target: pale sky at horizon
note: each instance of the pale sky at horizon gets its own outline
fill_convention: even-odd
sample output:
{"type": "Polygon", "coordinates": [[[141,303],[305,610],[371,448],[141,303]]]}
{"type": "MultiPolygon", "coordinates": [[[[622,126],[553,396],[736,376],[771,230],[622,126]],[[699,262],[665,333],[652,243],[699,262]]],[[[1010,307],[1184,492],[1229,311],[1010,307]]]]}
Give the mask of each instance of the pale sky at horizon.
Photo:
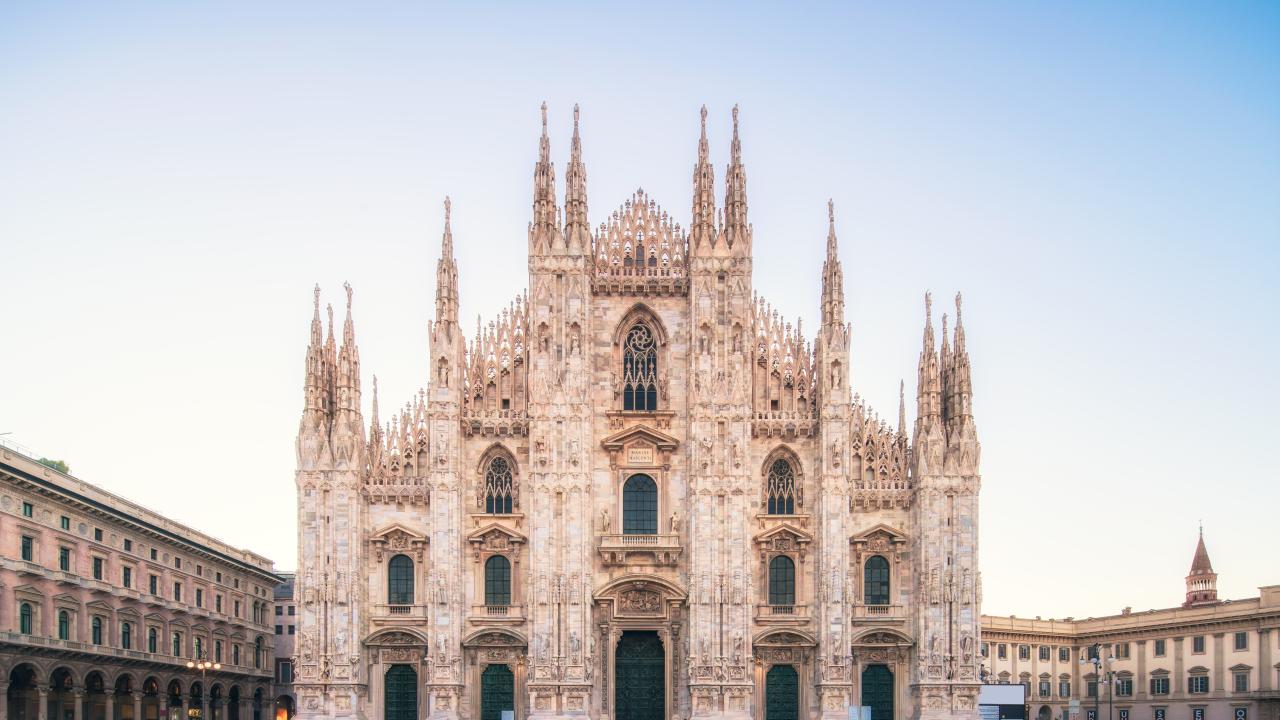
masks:
{"type": "Polygon", "coordinates": [[[894,421],[899,378],[906,378],[910,423],[925,290],[933,290],[936,317],[963,291],[983,468],[981,541],[986,613],[1082,617],[1179,604],[1201,519],[1223,597],[1243,598],[1280,581],[1274,526],[1280,491],[1275,464],[1280,348],[1273,322],[1280,290],[1280,5],[1263,3],[1030,6],[1019,3],[893,6],[632,4],[616,10],[574,4],[498,5],[486,16],[464,6],[302,3],[9,3],[0,5],[0,334],[0,434],[70,465],[81,478],[292,569],[295,562],[294,453],[313,283],[341,317],[343,281],[352,283],[367,409],[375,372],[384,409],[402,404],[427,380],[427,340],[445,195],[451,195],[465,329],[492,318],[527,284],[525,256],[540,102],[547,100],[560,193],[574,103],[579,102],[593,224],[641,188],[687,226],[700,106],[706,103],[717,184],[723,183],[733,103],[739,103],[755,248],[755,289],[787,317],[815,329],[828,197],[834,199],[853,341],[853,387],[894,421]]]}

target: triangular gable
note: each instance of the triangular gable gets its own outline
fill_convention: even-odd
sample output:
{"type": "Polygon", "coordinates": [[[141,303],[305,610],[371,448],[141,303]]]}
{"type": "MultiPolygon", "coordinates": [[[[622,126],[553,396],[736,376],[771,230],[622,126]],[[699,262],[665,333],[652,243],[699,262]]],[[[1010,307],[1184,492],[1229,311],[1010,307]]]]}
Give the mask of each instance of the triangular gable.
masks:
{"type": "Polygon", "coordinates": [[[603,439],[601,443],[606,450],[615,451],[621,450],[625,444],[638,440],[643,440],[653,444],[660,450],[670,452],[678,447],[679,441],[672,436],[659,431],[641,423],[619,431],[603,439]]]}
{"type": "Polygon", "coordinates": [[[393,523],[372,534],[369,539],[373,540],[384,539],[389,541],[394,536],[398,534],[402,534],[408,538],[426,540],[426,536],[416,532],[399,523],[393,523]]]}
{"type": "Polygon", "coordinates": [[[894,527],[884,523],[880,523],[864,531],[851,536],[851,542],[868,541],[878,534],[882,533],[889,536],[893,543],[905,543],[908,539],[906,533],[894,527]]]}
{"type": "Polygon", "coordinates": [[[756,535],[753,539],[756,543],[765,544],[772,544],[777,539],[788,538],[798,545],[806,544],[813,541],[812,535],[799,527],[788,522],[783,522],[770,529],[756,535]]]}
{"type": "Polygon", "coordinates": [[[497,522],[492,522],[467,534],[467,541],[474,543],[483,543],[491,533],[501,534],[507,538],[507,542],[514,544],[522,544],[527,542],[527,537],[497,522]]]}
{"type": "Polygon", "coordinates": [[[423,562],[424,550],[429,541],[426,536],[415,532],[398,523],[392,523],[373,534],[369,540],[375,551],[376,562],[382,563],[385,553],[414,552],[418,562],[423,562]]]}

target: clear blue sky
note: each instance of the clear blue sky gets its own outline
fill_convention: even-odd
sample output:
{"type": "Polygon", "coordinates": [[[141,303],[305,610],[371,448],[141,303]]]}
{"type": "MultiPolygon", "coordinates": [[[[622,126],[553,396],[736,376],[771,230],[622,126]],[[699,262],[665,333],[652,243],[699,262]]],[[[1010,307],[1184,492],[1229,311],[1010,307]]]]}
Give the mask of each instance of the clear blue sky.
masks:
{"type": "Polygon", "coordinates": [[[760,294],[814,328],[828,196],[835,199],[854,341],[854,386],[892,418],[899,377],[913,384],[926,288],[942,301],[963,289],[983,453],[982,552],[987,612],[1081,616],[1178,603],[1201,518],[1224,596],[1243,597],[1280,578],[1273,551],[1280,484],[1275,471],[1280,230],[1280,5],[1223,3],[791,4],[527,4],[437,7],[416,3],[6,3],[0,6],[0,299],[2,322],[0,433],[69,463],[78,475],[291,567],[295,561],[293,451],[313,282],[338,304],[344,279],[354,284],[364,375],[379,374],[384,408],[404,401],[423,382],[444,195],[453,195],[464,317],[493,316],[525,283],[525,250],[540,101],[549,101],[557,170],[564,170],[573,102],[580,102],[592,219],[597,223],[640,185],[677,217],[687,220],[700,105],[706,103],[718,180],[727,161],[731,105],[740,103],[760,294]]]}

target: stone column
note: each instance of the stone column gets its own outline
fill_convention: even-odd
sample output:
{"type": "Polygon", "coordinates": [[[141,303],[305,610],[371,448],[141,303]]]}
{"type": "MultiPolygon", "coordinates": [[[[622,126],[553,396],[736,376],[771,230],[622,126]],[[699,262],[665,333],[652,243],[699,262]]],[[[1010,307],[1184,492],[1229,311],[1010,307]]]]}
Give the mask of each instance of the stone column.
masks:
{"type": "Polygon", "coordinates": [[[133,720],[142,720],[142,715],[143,693],[136,691],[132,693],[133,699],[133,720]]]}
{"type": "Polygon", "coordinates": [[[49,686],[37,686],[37,720],[49,720],[48,715],[48,700],[49,686]]]}
{"type": "Polygon", "coordinates": [[[113,691],[103,695],[105,712],[104,716],[104,720],[114,720],[115,698],[113,691]]]}
{"type": "Polygon", "coordinates": [[[167,689],[159,695],[158,702],[160,720],[168,720],[169,711],[168,704],[168,698],[167,689]]]}
{"type": "Polygon", "coordinates": [[[1211,697],[1226,697],[1227,689],[1225,682],[1226,671],[1224,659],[1224,633],[1219,632],[1212,635],[1213,643],[1213,675],[1211,691],[1211,697]]]}
{"type": "Polygon", "coordinates": [[[1266,691],[1271,690],[1272,672],[1273,667],[1272,658],[1272,647],[1270,643],[1270,628],[1260,628],[1258,632],[1259,662],[1259,691],[1266,691]]]}
{"type": "Polygon", "coordinates": [[[1182,696],[1184,692],[1184,683],[1185,679],[1184,670],[1183,643],[1185,638],[1177,637],[1173,639],[1173,663],[1171,695],[1178,696],[1182,696]]]}
{"type": "Polygon", "coordinates": [[[7,709],[8,709],[7,696],[7,692],[9,685],[7,682],[0,682],[0,698],[5,698],[4,702],[0,702],[0,720],[8,720],[7,709]]]}
{"type": "Polygon", "coordinates": [[[83,720],[83,704],[85,692],[82,688],[77,688],[72,690],[73,698],[73,720],[83,720]]]}

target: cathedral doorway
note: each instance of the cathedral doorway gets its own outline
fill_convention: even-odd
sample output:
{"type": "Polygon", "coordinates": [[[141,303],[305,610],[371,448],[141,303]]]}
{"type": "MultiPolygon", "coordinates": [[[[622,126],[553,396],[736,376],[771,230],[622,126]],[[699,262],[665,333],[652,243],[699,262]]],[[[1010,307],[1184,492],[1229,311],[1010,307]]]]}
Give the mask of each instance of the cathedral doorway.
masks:
{"type": "Polygon", "coordinates": [[[506,710],[515,711],[514,675],[509,666],[502,664],[495,664],[486,666],[481,675],[481,720],[501,720],[502,711],[506,710]]]}
{"type": "Polygon", "coordinates": [[[765,703],[766,707],[765,720],[798,720],[799,690],[798,675],[793,665],[773,665],[766,675],[765,703]]]}
{"type": "Polygon", "coordinates": [[[880,664],[867,665],[861,676],[861,705],[871,707],[871,720],[894,720],[894,680],[892,671],[886,665],[880,664]]]}
{"type": "Polygon", "coordinates": [[[397,664],[390,667],[385,676],[384,691],[384,720],[417,720],[418,714],[417,672],[410,666],[397,664]]]}
{"type": "Polygon", "coordinates": [[[624,631],[615,651],[615,720],[663,720],[666,709],[665,686],[665,656],[663,644],[656,631],[624,631]]]}

